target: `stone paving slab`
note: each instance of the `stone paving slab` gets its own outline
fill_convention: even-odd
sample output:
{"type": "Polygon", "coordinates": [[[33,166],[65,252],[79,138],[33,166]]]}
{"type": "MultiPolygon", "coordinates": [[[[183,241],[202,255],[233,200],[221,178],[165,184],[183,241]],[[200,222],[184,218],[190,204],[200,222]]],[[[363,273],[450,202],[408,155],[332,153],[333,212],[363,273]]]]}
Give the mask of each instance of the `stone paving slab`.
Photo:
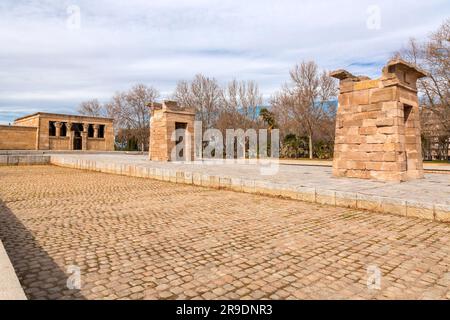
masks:
{"type": "Polygon", "coordinates": [[[199,163],[150,162],[145,155],[78,155],[51,155],[51,163],[60,166],[139,177],[144,177],[158,180],[216,188],[220,188],[243,192],[285,197],[305,201],[323,204],[415,217],[444,222],[450,222],[450,176],[446,174],[427,174],[425,179],[405,182],[401,183],[373,181],[359,179],[341,178],[332,177],[331,168],[321,167],[278,165],[276,173],[266,176],[268,165],[242,164],[223,162],[219,164],[211,161],[206,161],[199,163]]]}
{"type": "MultiPolygon", "coordinates": [[[[287,165],[313,166],[332,167],[332,160],[308,160],[300,159],[302,160],[292,159],[280,159],[280,163],[287,165]]],[[[432,163],[424,162],[424,170],[429,173],[433,172],[442,173],[446,173],[446,172],[450,173],[450,162],[446,163],[432,163]]]]}
{"type": "MultiPolygon", "coordinates": [[[[103,154],[118,155],[143,155],[145,152],[135,151],[99,151],[87,150],[83,151],[77,150],[0,150],[0,155],[37,155],[60,154],[78,154],[82,153],[84,154],[99,155],[103,154]]],[[[145,153],[148,154],[148,152],[145,153]]]]}
{"type": "Polygon", "coordinates": [[[8,155],[4,154],[4,155],[0,154],[0,166],[24,165],[38,165],[49,164],[50,162],[50,156],[48,155],[24,154],[16,154],[8,155]]]}
{"type": "Polygon", "coordinates": [[[21,283],[29,299],[404,299],[450,299],[450,225],[422,219],[381,214],[291,200],[167,182],[51,166],[0,166],[0,236],[21,283]],[[68,289],[67,283],[75,267],[80,269],[81,289],[68,289]],[[373,282],[375,273],[380,276],[378,282],[373,282]]]}

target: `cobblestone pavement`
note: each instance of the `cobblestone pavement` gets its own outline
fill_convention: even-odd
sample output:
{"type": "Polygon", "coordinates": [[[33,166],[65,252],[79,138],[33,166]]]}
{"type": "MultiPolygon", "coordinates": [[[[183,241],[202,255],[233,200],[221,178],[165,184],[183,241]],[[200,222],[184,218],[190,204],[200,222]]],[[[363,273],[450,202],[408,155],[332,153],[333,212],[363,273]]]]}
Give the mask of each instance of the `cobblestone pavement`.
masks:
{"type": "Polygon", "coordinates": [[[450,299],[450,225],[419,219],[372,213],[287,200],[142,179],[47,166],[0,167],[0,235],[28,297],[32,299],[252,299],[324,299],[357,298],[450,299]],[[74,277],[72,265],[81,269],[81,290],[69,290],[65,284],[74,277]],[[381,289],[377,290],[379,269],[381,276],[381,289]]]}

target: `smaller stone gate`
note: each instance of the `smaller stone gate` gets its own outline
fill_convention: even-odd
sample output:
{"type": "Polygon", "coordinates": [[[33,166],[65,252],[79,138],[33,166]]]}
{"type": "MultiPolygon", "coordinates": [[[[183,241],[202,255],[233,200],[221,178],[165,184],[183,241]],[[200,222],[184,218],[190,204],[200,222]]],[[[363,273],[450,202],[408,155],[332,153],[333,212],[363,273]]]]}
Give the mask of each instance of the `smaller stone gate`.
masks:
{"type": "Polygon", "coordinates": [[[180,107],[176,101],[165,101],[162,104],[158,103],[151,103],[150,137],[149,158],[153,161],[189,161],[193,160],[194,154],[194,131],[195,111],[191,109],[180,107]]]}
{"type": "Polygon", "coordinates": [[[383,180],[388,181],[404,181],[423,177],[423,168],[421,144],[421,134],[419,114],[419,106],[416,83],[418,79],[427,76],[424,72],[402,60],[396,59],[389,62],[383,69],[382,77],[374,81],[367,77],[357,77],[344,70],[335,71],[330,75],[340,80],[339,104],[337,113],[333,175],[339,177],[348,177],[383,180]]]}

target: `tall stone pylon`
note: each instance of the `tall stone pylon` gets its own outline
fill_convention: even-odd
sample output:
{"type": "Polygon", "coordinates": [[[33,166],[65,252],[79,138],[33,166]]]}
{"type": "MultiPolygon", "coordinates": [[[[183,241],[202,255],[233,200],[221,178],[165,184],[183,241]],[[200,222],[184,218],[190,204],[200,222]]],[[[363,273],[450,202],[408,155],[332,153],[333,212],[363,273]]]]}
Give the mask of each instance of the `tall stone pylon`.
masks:
{"type": "Polygon", "coordinates": [[[346,177],[381,180],[386,181],[403,181],[424,178],[421,143],[421,133],[419,113],[419,102],[417,92],[417,80],[426,76],[425,72],[402,60],[396,59],[390,61],[383,69],[381,78],[373,80],[367,77],[357,77],[344,70],[336,70],[330,75],[340,80],[340,87],[339,102],[336,121],[335,147],[333,165],[333,175],[337,177],[346,177]]]}

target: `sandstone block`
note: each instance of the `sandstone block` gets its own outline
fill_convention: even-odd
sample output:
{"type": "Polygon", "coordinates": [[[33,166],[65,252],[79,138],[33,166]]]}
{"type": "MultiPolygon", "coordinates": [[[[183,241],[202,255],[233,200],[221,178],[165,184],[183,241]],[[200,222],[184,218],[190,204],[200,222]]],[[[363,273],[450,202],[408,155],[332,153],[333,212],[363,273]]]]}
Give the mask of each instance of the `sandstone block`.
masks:
{"type": "Polygon", "coordinates": [[[257,180],[255,181],[254,182],[254,192],[260,194],[273,194],[269,191],[272,186],[270,182],[268,181],[261,180],[257,180]]]}
{"type": "Polygon", "coordinates": [[[399,102],[395,101],[388,101],[390,102],[385,102],[379,103],[382,107],[382,111],[388,113],[386,112],[393,111],[399,111],[401,112],[401,116],[403,116],[403,112],[402,108],[399,108],[399,102]]]}
{"type": "Polygon", "coordinates": [[[163,180],[163,170],[159,168],[155,168],[154,174],[154,178],[158,180],[163,180]]]}
{"type": "Polygon", "coordinates": [[[362,126],[360,127],[376,127],[376,118],[372,119],[364,119],[362,122],[362,126]]]}
{"type": "Polygon", "coordinates": [[[219,185],[221,189],[231,189],[231,178],[227,177],[220,177],[219,180],[219,185]]]}
{"type": "Polygon", "coordinates": [[[378,80],[364,80],[366,81],[362,81],[354,83],[353,90],[365,90],[378,88],[380,85],[380,81],[378,80]]]}
{"type": "Polygon", "coordinates": [[[377,130],[377,131],[379,134],[390,135],[397,134],[399,130],[398,129],[398,128],[391,126],[380,126],[377,130]]]}
{"type": "Polygon", "coordinates": [[[391,118],[381,118],[376,120],[376,126],[379,127],[390,127],[394,125],[394,120],[391,118]]]}
{"type": "Polygon", "coordinates": [[[444,222],[450,222],[450,204],[436,204],[434,208],[435,208],[435,218],[437,221],[444,222]]]}
{"type": "Polygon", "coordinates": [[[397,153],[392,151],[388,152],[374,152],[369,154],[369,159],[371,159],[371,161],[390,162],[393,162],[397,161],[397,153]]]}
{"type": "Polygon", "coordinates": [[[8,165],[18,165],[19,163],[19,156],[9,155],[8,158],[8,165]]]}
{"type": "Polygon", "coordinates": [[[434,220],[434,206],[432,203],[428,203],[411,201],[407,201],[407,216],[425,219],[434,220]]]}
{"type": "Polygon", "coordinates": [[[382,200],[382,212],[385,213],[393,214],[402,216],[406,216],[407,214],[407,204],[405,200],[389,198],[386,198],[382,200]]]}
{"type": "Polygon", "coordinates": [[[332,190],[322,189],[317,188],[316,191],[316,203],[322,204],[335,206],[336,204],[336,191],[332,190]]]}
{"type": "Polygon", "coordinates": [[[300,186],[296,188],[297,196],[296,196],[298,200],[306,202],[312,202],[312,203],[316,202],[316,190],[314,187],[310,187],[300,186]]]}
{"type": "Polygon", "coordinates": [[[336,201],[336,206],[350,208],[357,208],[357,193],[351,192],[336,191],[335,197],[336,201]]]}
{"type": "Polygon", "coordinates": [[[383,212],[383,198],[371,195],[367,195],[359,193],[357,195],[357,208],[360,209],[378,212],[383,212]]]}
{"type": "Polygon", "coordinates": [[[376,112],[380,112],[382,109],[382,104],[369,104],[367,105],[363,105],[359,106],[359,111],[363,113],[376,112]]]}
{"type": "Polygon", "coordinates": [[[377,133],[378,131],[377,127],[375,126],[364,126],[359,128],[359,132],[357,132],[361,135],[373,135],[377,133]]]}
{"type": "Polygon", "coordinates": [[[342,93],[344,94],[339,95],[338,100],[339,105],[341,108],[345,108],[346,106],[350,106],[351,104],[351,97],[352,97],[351,93],[345,94],[347,93],[342,93]]]}
{"type": "Polygon", "coordinates": [[[231,189],[235,191],[241,192],[242,190],[242,184],[243,184],[241,179],[239,178],[231,178],[231,189]]]}
{"type": "Polygon", "coordinates": [[[171,178],[171,170],[169,169],[163,169],[163,181],[165,181],[169,182],[171,178]]]}
{"type": "Polygon", "coordinates": [[[281,196],[285,198],[293,199],[297,199],[298,195],[297,188],[296,186],[285,184],[284,184],[280,186],[281,190],[281,196]]]}
{"type": "Polygon", "coordinates": [[[343,127],[349,127],[354,126],[359,127],[363,124],[363,120],[361,119],[354,120],[356,119],[351,119],[349,120],[343,120],[343,127]]]}
{"type": "Polygon", "coordinates": [[[193,173],[191,172],[186,171],[185,173],[184,171],[184,183],[187,184],[193,184],[193,173]]]}
{"type": "Polygon", "coordinates": [[[377,89],[371,91],[370,98],[370,103],[388,102],[391,101],[396,100],[396,98],[395,93],[396,95],[395,87],[387,87],[389,88],[377,89]]]}
{"type": "Polygon", "coordinates": [[[205,187],[218,188],[220,187],[220,181],[218,176],[214,176],[208,175],[203,174],[202,176],[201,185],[205,187]]]}
{"type": "Polygon", "coordinates": [[[176,174],[176,183],[184,183],[185,179],[185,175],[184,171],[177,171],[176,174]]]}
{"type": "Polygon", "coordinates": [[[367,179],[370,178],[370,173],[372,173],[368,170],[363,170],[349,169],[345,171],[345,176],[347,177],[363,179],[367,179]]]}
{"type": "Polygon", "coordinates": [[[194,172],[193,175],[193,184],[199,186],[203,185],[202,184],[202,179],[203,181],[202,176],[203,176],[202,174],[198,172],[194,172]]]}
{"type": "Polygon", "coordinates": [[[354,91],[352,96],[350,104],[355,105],[365,105],[369,104],[369,91],[367,90],[363,90],[361,91],[354,91]]]}
{"type": "Polygon", "coordinates": [[[253,180],[246,179],[242,179],[242,191],[246,193],[255,193],[255,181],[253,180]]]}
{"type": "Polygon", "coordinates": [[[353,82],[340,81],[340,91],[341,93],[352,92],[354,87],[353,86],[353,82]]]}

